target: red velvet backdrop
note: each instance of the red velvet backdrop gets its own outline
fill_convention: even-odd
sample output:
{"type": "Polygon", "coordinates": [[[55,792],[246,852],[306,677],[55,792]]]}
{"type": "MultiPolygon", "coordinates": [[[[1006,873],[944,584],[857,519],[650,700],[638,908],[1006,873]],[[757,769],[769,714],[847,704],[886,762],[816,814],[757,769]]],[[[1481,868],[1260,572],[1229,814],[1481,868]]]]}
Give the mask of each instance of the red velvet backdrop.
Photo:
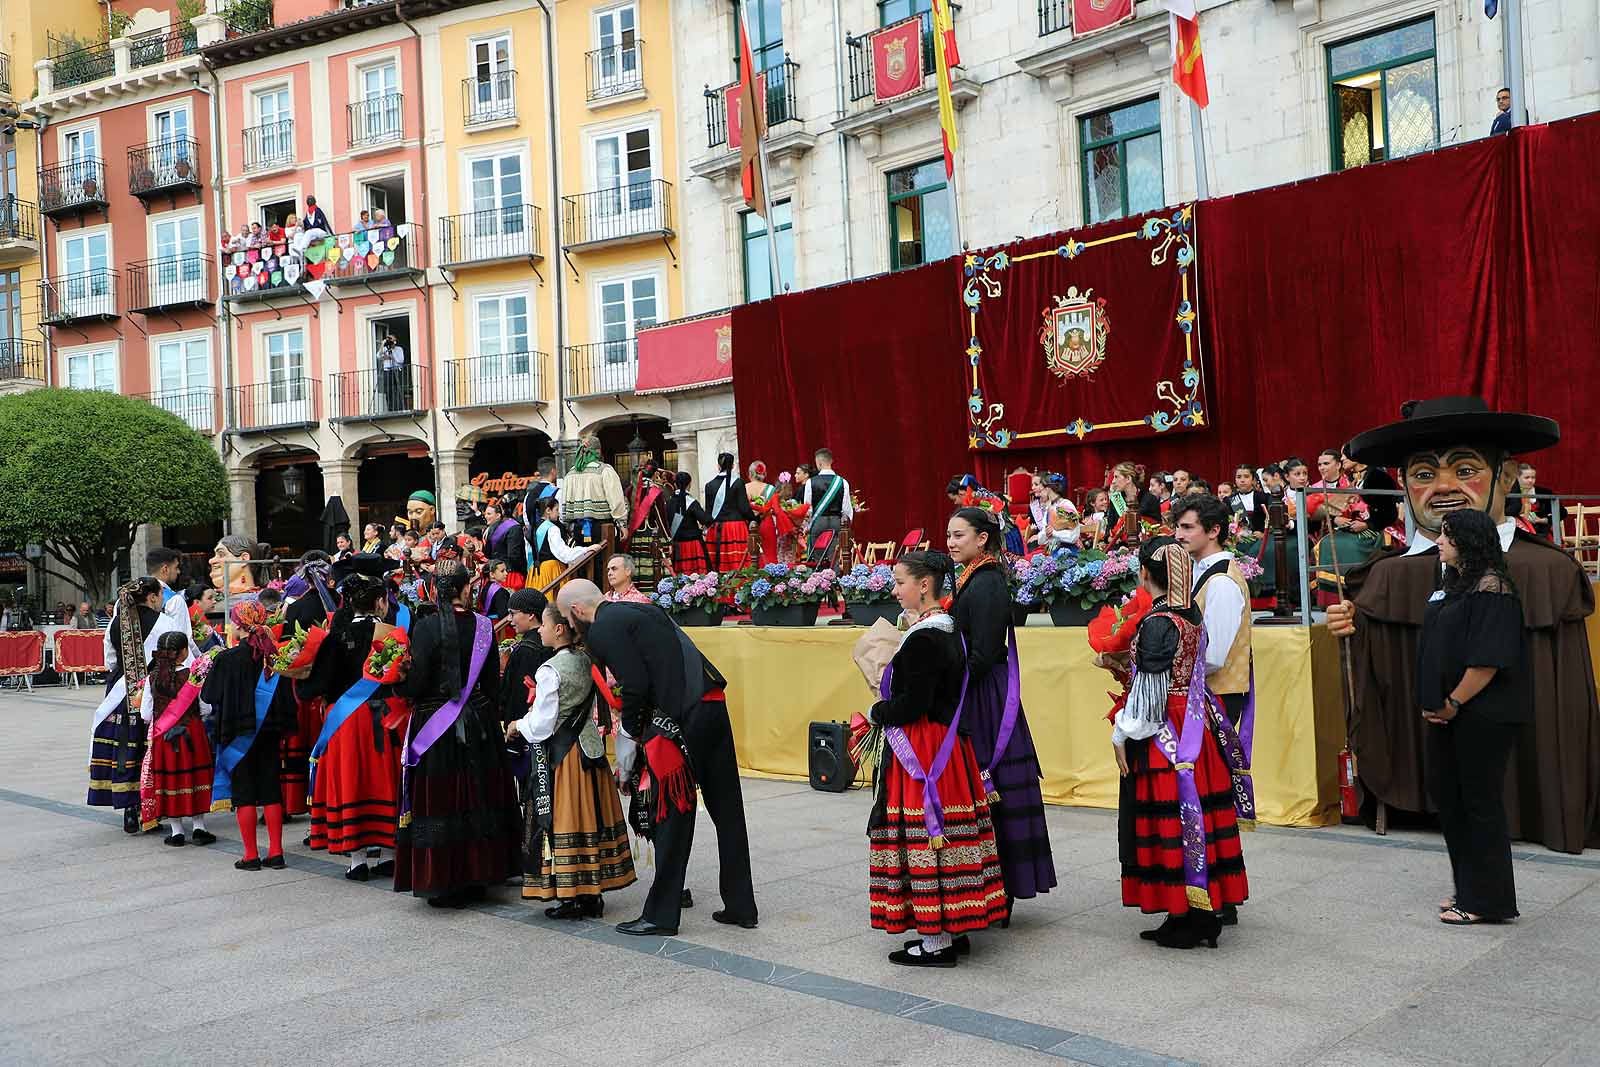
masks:
{"type": "Polygon", "coordinates": [[[896,538],[910,525],[938,526],[946,513],[943,482],[975,461],[985,484],[1002,487],[1005,472],[1019,466],[1064,470],[1074,486],[1101,483],[1107,466],[1127,457],[1155,469],[1185,467],[1214,482],[1240,461],[1261,464],[1296,453],[1306,458],[1394,417],[1405,399],[1474,392],[1500,407],[1534,411],[1560,421],[1562,445],[1535,456],[1542,484],[1570,492],[1600,492],[1600,479],[1585,461],[1600,451],[1591,387],[1600,336],[1600,115],[1589,115],[1406,160],[1199,204],[1197,211],[1209,429],[1170,438],[969,454],[966,449],[965,331],[952,294],[960,288],[961,260],[735,308],[737,418],[742,459],[791,466],[824,441],[873,508],[857,532],[875,541],[896,538]]]}

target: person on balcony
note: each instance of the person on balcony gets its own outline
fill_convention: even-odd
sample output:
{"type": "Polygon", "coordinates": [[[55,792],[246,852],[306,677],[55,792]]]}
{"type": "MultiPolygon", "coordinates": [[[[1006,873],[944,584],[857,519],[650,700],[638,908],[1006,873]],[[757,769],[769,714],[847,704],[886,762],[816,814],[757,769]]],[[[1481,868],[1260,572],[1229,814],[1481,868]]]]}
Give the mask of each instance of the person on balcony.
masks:
{"type": "Polygon", "coordinates": [[[306,210],[305,217],[302,223],[302,230],[308,234],[313,240],[327,235],[333,232],[333,228],[327,216],[318,205],[316,196],[307,196],[306,201],[306,210]]]}

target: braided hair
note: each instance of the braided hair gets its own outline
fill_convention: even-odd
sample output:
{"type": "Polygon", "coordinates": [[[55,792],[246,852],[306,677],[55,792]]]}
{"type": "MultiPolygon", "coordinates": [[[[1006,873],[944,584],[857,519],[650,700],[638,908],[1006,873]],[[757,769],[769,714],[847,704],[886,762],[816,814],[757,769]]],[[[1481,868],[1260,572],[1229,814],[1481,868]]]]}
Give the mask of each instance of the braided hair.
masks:
{"type": "Polygon", "coordinates": [[[947,582],[954,580],[955,564],[951,557],[945,553],[935,550],[918,550],[903,554],[894,562],[898,566],[902,566],[914,580],[930,579],[933,583],[932,590],[936,598],[942,595],[947,582]]]}
{"type": "Polygon", "coordinates": [[[449,569],[442,567],[437,569],[434,583],[435,603],[440,621],[442,662],[440,675],[444,692],[448,699],[453,700],[460,695],[462,685],[459,651],[461,638],[454,610],[454,601],[468,585],[470,574],[458,565],[449,569]]]}
{"type": "Polygon", "coordinates": [[[169,631],[161,635],[149,667],[149,687],[154,694],[166,700],[176,696],[180,687],[177,674],[188,650],[188,636],[182,632],[169,631]]]}

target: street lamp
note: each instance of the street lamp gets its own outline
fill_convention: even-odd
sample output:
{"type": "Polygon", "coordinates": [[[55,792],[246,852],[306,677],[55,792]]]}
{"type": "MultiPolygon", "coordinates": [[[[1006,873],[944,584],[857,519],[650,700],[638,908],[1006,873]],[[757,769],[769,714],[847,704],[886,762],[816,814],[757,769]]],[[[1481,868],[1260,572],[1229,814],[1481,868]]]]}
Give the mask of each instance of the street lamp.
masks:
{"type": "Polygon", "coordinates": [[[304,488],[305,482],[304,473],[298,465],[293,465],[283,468],[281,476],[283,488],[286,498],[291,502],[298,501],[304,488]]]}
{"type": "Polygon", "coordinates": [[[632,422],[634,433],[633,437],[627,446],[627,452],[630,458],[630,477],[636,480],[645,463],[653,456],[651,446],[642,438],[638,417],[633,417],[632,422]]]}

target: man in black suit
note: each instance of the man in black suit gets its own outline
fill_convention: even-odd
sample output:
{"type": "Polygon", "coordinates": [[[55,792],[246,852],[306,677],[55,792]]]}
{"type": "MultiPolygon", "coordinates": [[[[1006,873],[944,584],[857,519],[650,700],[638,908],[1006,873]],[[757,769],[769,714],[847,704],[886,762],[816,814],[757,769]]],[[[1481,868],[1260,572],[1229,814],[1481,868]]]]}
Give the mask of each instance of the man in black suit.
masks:
{"type": "MultiPolygon", "coordinates": [[[[629,736],[643,742],[652,716],[665,715],[681,728],[691,767],[718,835],[722,909],[712,915],[716,922],[748,928],[757,926],[747,833],[734,740],[723,694],[724,678],[662,609],[652,604],[605,601],[597,585],[582,579],[569,582],[558,597],[559,611],[577,623],[595,665],[611,671],[621,690],[620,720],[629,736]]],[[[685,876],[694,833],[696,807],[691,797],[687,812],[674,812],[655,828],[657,872],[640,918],[617,926],[628,934],[670,936],[678,932],[685,876]]]]}
{"type": "Polygon", "coordinates": [[[1496,94],[1497,113],[1493,119],[1490,132],[1491,136],[1504,133],[1509,133],[1512,128],[1512,93],[1508,87],[1502,87],[1496,94]]]}

